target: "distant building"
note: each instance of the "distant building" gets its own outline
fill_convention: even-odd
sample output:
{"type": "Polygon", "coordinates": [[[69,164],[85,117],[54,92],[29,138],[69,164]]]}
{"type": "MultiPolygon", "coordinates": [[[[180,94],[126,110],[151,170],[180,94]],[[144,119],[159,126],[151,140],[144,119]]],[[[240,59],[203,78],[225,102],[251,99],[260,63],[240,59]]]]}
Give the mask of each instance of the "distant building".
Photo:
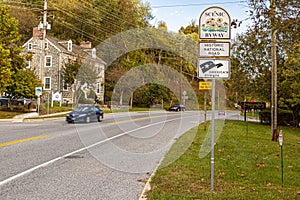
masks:
{"type": "Polygon", "coordinates": [[[32,59],[28,61],[26,67],[34,70],[36,74],[40,79],[43,77],[44,81],[43,91],[51,95],[53,93],[60,92],[64,101],[67,101],[71,103],[74,102],[74,95],[75,87],[69,85],[64,81],[64,77],[63,70],[65,68],[66,64],[79,58],[93,69],[94,75],[96,74],[97,78],[93,85],[89,85],[89,88],[92,88],[99,101],[104,101],[104,96],[105,66],[106,64],[101,58],[97,57],[95,48],[92,48],[91,42],[82,42],[79,46],[74,44],[73,44],[71,40],[66,41],[62,41],[52,37],[48,36],[46,37],[45,46],[44,74],[42,77],[42,32],[36,26],[33,30],[33,36],[23,45],[24,49],[23,52],[26,52],[32,54],[32,59]]]}

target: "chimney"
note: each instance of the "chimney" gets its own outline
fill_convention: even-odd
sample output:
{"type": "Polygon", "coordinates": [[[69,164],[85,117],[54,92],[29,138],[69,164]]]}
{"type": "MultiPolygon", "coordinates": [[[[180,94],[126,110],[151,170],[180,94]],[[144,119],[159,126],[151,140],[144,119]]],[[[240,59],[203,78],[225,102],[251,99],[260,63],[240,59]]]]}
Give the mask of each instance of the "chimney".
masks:
{"type": "Polygon", "coordinates": [[[80,47],[87,48],[91,48],[92,46],[91,42],[89,41],[82,41],[84,42],[80,42],[80,47]]]}
{"type": "Polygon", "coordinates": [[[33,27],[33,33],[32,37],[35,38],[42,38],[43,35],[41,34],[43,34],[42,31],[43,30],[38,30],[38,27],[33,27]]]}

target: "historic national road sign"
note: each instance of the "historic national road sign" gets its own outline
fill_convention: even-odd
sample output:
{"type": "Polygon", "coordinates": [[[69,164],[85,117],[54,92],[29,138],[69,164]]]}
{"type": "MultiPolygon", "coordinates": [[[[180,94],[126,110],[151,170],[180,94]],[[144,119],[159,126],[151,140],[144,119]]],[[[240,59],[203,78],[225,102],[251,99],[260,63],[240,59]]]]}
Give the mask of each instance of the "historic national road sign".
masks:
{"type": "Polygon", "coordinates": [[[202,42],[200,43],[199,44],[199,51],[200,57],[229,57],[230,55],[230,42],[202,42]]]}
{"type": "Polygon", "coordinates": [[[220,78],[229,78],[230,76],[230,60],[228,59],[206,59],[200,58],[198,61],[198,77],[201,78],[207,78],[211,79],[220,78]]]}

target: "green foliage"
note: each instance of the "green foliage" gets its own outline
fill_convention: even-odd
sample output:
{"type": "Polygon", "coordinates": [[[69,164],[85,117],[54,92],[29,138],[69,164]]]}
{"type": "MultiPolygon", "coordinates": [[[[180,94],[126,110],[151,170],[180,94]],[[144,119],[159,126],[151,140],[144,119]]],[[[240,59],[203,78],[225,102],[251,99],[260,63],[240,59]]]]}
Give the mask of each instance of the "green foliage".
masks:
{"type": "Polygon", "coordinates": [[[71,39],[77,42],[89,40],[92,44],[97,45],[102,41],[120,32],[134,28],[147,26],[149,21],[152,17],[150,13],[150,7],[139,0],[135,1],[127,0],[107,0],[99,1],[95,0],[82,2],[77,0],[71,0],[69,1],[53,1],[49,3],[49,7],[52,7],[57,10],[54,20],[49,19],[53,26],[53,28],[49,34],[52,34],[56,37],[63,39],[71,39]]]}
{"type": "Polygon", "coordinates": [[[23,47],[18,45],[18,41],[22,38],[18,31],[18,24],[17,20],[11,17],[9,13],[9,8],[0,6],[0,69],[0,94],[5,92],[13,96],[34,97],[34,87],[39,85],[37,79],[31,71],[25,69],[25,59],[30,59],[30,56],[26,54],[22,54],[23,47]]]}
{"type": "Polygon", "coordinates": [[[12,75],[14,81],[8,86],[6,92],[12,96],[16,97],[33,98],[35,97],[35,87],[41,86],[41,83],[38,78],[32,70],[28,69],[27,69],[18,70],[18,71],[12,75]]]}
{"type": "Polygon", "coordinates": [[[162,102],[166,103],[170,103],[173,97],[173,94],[170,89],[162,85],[156,84],[148,84],[150,85],[146,85],[140,88],[134,92],[133,102],[134,106],[139,106],[139,107],[143,106],[150,107],[156,104],[161,104],[162,102]]]}
{"type": "Polygon", "coordinates": [[[0,6],[0,94],[2,94],[12,81],[12,76],[15,71],[16,71],[20,68],[19,63],[22,58],[22,57],[18,55],[21,53],[22,49],[14,44],[21,38],[18,34],[18,30],[17,26],[18,24],[16,19],[10,17],[8,8],[0,6]]]}
{"type": "Polygon", "coordinates": [[[289,52],[288,57],[283,68],[281,70],[281,81],[279,85],[280,86],[280,90],[279,92],[280,96],[279,103],[284,106],[287,106],[292,112],[293,110],[294,124],[299,127],[299,122],[300,118],[298,112],[299,114],[300,108],[300,42],[292,47],[289,52]]]}
{"type": "Polygon", "coordinates": [[[67,63],[64,65],[63,72],[63,76],[66,83],[70,85],[73,85],[76,77],[80,68],[82,64],[81,60],[78,57],[75,62],[69,59],[67,63]]]}
{"type": "MultiPolygon", "coordinates": [[[[253,25],[248,28],[245,33],[238,35],[232,45],[231,79],[225,82],[232,97],[233,100],[237,92],[239,101],[255,99],[270,102],[271,100],[271,40],[271,30],[273,27],[276,31],[277,43],[277,52],[278,82],[279,104],[287,107],[287,99],[293,99],[295,103],[299,97],[293,96],[290,94],[299,94],[299,80],[296,75],[288,80],[286,74],[291,66],[288,64],[292,59],[297,58],[297,54],[293,53],[295,48],[294,44],[299,44],[300,40],[299,32],[300,28],[298,24],[300,23],[298,15],[300,11],[299,2],[295,0],[291,1],[281,0],[275,1],[275,13],[271,12],[270,5],[264,1],[256,0],[248,0],[250,16],[253,21],[253,25]],[[288,87],[293,84],[293,91],[288,87]]],[[[298,64],[294,63],[292,68],[297,68],[298,64]]],[[[294,110],[294,108],[289,107],[289,109],[294,110]]]]}
{"type": "MultiPolygon", "coordinates": [[[[294,125],[294,127],[297,123],[298,122],[294,122],[293,112],[288,110],[284,110],[278,109],[278,113],[277,117],[278,121],[278,125],[286,125],[284,126],[290,125],[294,125]]],[[[262,110],[259,114],[260,121],[265,124],[271,124],[271,110],[269,109],[264,109],[266,110],[262,110]]],[[[299,117],[299,114],[298,115],[299,117]]]]}

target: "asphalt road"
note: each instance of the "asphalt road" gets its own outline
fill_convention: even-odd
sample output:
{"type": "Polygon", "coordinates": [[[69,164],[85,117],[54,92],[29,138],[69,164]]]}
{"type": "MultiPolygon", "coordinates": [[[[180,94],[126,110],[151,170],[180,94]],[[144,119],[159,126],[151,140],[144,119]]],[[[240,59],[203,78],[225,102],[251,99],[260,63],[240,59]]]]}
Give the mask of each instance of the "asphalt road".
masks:
{"type": "MultiPolygon", "coordinates": [[[[167,151],[178,137],[191,128],[198,125],[203,119],[203,112],[162,112],[155,112],[123,113],[105,115],[104,119],[101,123],[79,124],[68,124],[62,119],[46,121],[17,123],[5,122],[0,122],[0,199],[89,199],[114,200],[118,199],[127,200],[138,199],[147,180],[167,151]]],[[[177,152],[179,156],[185,152],[177,152]]]]}

